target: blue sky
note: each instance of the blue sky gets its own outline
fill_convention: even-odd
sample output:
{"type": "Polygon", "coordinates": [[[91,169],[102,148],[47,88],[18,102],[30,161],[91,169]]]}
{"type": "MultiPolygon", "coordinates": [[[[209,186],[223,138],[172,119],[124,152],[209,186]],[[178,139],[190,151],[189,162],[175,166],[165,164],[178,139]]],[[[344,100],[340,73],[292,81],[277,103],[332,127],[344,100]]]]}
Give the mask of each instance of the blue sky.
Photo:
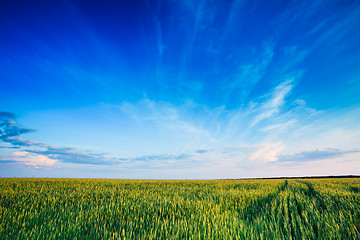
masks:
{"type": "Polygon", "coordinates": [[[164,179],[229,178],[360,174],[360,5],[358,1],[248,1],[244,0],[226,1],[195,0],[185,1],[69,1],[1,1],[0,6],[0,136],[0,176],[144,178],[164,179]]]}

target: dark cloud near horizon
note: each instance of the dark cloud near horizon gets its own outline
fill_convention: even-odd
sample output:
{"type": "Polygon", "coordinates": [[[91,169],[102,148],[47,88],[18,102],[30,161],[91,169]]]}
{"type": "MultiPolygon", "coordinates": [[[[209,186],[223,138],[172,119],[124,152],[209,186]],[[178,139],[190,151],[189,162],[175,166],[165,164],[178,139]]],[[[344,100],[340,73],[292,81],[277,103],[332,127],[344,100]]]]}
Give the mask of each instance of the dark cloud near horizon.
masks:
{"type": "Polygon", "coordinates": [[[18,146],[0,146],[0,149],[20,149],[20,147],[18,146]]]}
{"type": "Polygon", "coordinates": [[[34,142],[35,141],[19,138],[15,138],[9,137],[1,140],[4,142],[6,142],[12,144],[15,148],[16,146],[18,147],[23,146],[21,147],[38,146],[46,146],[46,144],[34,142]]]}
{"type": "Polygon", "coordinates": [[[18,161],[12,160],[0,160],[0,164],[8,164],[11,163],[9,164],[14,163],[18,163],[18,161]]]}
{"type": "Polygon", "coordinates": [[[22,138],[16,138],[20,135],[33,132],[36,130],[26,128],[21,126],[17,124],[12,119],[16,118],[15,114],[7,112],[0,112],[0,141],[6,142],[11,144],[15,146],[26,146],[39,145],[39,143],[36,143],[30,140],[20,139],[22,138]]]}
{"type": "Polygon", "coordinates": [[[278,160],[275,162],[306,162],[310,161],[323,160],[330,159],[342,156],[348,154],[353,153],[360,152],[359,150],[344,151],[337,149],[332,149],[329,148],[320,150],[319,149],[312,151],[306,151],[299,153],[291,155],[279,155],[277,156],[278,160]]]}
{"type": "Polygon", "coordinates": [[[78,152],[74,149],[72,148],[60,148],[52,146],[48,146],[47,145],[46,150],[36,150],[32,149],[28,150],[29,149],[23,150],[29,153],[33,153],[41,155],[46,156],[51,159],[52,159],[67,163],[83,164],[100,165],[113,165],[120,161],[120,160],[113,158],[109,158],[105,156],[103,155],[105,154],[88,153],[84,153],[78,152]]]}
{"type": "Polygon", "coordinates": [[[8,112],[0,112],[0,119],[4,118],[5,119],[15,119],[16,117],[16,115],[12,113],[8,112]]]}

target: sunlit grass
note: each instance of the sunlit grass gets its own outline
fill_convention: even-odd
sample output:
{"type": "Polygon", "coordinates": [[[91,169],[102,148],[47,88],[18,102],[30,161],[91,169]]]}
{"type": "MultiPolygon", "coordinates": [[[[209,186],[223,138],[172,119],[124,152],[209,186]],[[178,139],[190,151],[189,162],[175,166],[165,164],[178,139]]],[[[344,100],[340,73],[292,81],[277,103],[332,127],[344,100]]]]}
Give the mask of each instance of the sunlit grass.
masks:
{"type": "Polygon", "coordinates": [[[138,180],[72,179],[0,179],[0,239],[359,239],[360,219],[360,179],[332,179],[246,180],[210,180],[176,181],[138,180]]]}

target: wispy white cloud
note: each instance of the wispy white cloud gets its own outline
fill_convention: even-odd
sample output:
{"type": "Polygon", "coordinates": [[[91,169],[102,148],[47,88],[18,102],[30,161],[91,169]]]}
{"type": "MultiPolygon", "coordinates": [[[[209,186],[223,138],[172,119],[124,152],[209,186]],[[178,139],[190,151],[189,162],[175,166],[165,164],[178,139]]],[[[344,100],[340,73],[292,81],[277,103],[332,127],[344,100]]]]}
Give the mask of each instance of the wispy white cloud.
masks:
{"type": "Polygon", "coordinates": [[[239,12],[241,11],[244,6],[246,2],[246,0],[235,0],[231,2],[231,4],[229,12],[227,16],[228,16],[226,23],[225,28],[223,35],[223,38],[227,37],[227,34],[232,30],[233,24],[234,23],[238,22],[235,18],[239,16],[239,12]]]}
{"type": "Polygon", "coordinates": [[[155,34],[157,48],[160,59],[162,58],[164,51],[166,47],[163,40],[163,34],[162,25],[160,20],[158,16],[158,13],[161,8],[162,4],[162,1],[157,1],[157,5],[153,7],[152,7],[151,3],[147,0],[146,2],[145,0],[148,9],[152,15],[153,21],[154,22],[155,34]]]}
{"type": "Polygon", "coordinates": [[[163,41],[163,36],[162,32],[161,23],[157,17],[155,17],[155,23],[156,35],[157,47],[159,54],[160,58],[161,58],[163,54],[166,47],[166,46],[163,41]]]}
{"type": "Polygon", "coordinates": [[[277,155],[284,149],[285,145],[281,142],[275,142],[273,143],[269,143],[261,144],[254,152],[253,151],[249,157],[249,161],[254,162],[266,163],[270,162],[274,162],[278,160],[278,159],[277,155]]]}
{"type": "Polygon", "coordinates": [[[257,53],[255,57],[251,58],[251,62],[247,63],[240,64],[239,71],[234,76],[234,80],[232,83],[232,88],[242,88],[246,91],[251,91],[255,84],[257,84],[264,76],[266,72],[267,68],[271,62],[273,57],[273,53],[274,43],[268,42],[263,43],[263,47],[259,53],[257,53]]]}
{"type": "Polygon", "coordinates": [[[284,105],[285,101],[285,97],[288,95],[292,88],[292,81],[290,80],[283,83],[278,86],[270,93],[270,97],[268,100],[261,104],[261,106],[257,109],[256,110],[257,114],[250,126],[251,128],[259,122],[267,118],[271,117],[275,114],[279,112],[281,107],[284,105]]]}
{"type": "Polygon", "coordinates": [[[187,106],[177,107],[165,102],[156,102],[148,99],[144,99],[135,104],[131,104],[127,103],[122,104],[118,107],[126,114],[129,115],[132,119],[140,124],[145,123],[149,123],[162,129],[166,129],[184,132],[191,134],[202,135],[209,135],[205,129],[202,129],[200,125],[196,125],[195,122],[188,121],[188,114],[191,114],[191,109],[187,109],[186,110],[187,106]]]}
{"type": "Polygon", "coordinates": [[[334,23],[333,24],[331,28],[322,34],[321,38],[318,39],[318,44],[320,44],[324,41],[338,42],[339,41],[343,39],[345,35],[347,35],[352,32],[356,32],[356,28],[357,24],[360,20],[359,11],[360,11],[360,7],[358,4],[357,6],[351,9],[350,10],[341,20],[334,23]]]}
{"type": "Polygon", "coordinates": [[[270,125],[262,129],[264,131],[280,130],[279,129],[282,131],[286,129],[288,127],[296,123],[298,121],[296,120],[291,120],[284,123],[271,125],[270,125]]]}

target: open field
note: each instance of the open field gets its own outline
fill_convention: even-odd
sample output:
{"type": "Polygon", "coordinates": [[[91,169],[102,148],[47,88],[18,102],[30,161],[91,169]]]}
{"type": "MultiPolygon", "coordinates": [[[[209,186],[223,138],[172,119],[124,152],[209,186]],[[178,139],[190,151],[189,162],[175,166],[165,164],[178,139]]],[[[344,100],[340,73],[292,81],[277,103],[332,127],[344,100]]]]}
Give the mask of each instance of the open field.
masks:
{"type": "Polygon", "coordinates": [[[0,179],[0,239],[360,239],[360,179],[298,179],[240,180],[197,180],[185,181],[79,179],[18,179],[0,179]]]}

